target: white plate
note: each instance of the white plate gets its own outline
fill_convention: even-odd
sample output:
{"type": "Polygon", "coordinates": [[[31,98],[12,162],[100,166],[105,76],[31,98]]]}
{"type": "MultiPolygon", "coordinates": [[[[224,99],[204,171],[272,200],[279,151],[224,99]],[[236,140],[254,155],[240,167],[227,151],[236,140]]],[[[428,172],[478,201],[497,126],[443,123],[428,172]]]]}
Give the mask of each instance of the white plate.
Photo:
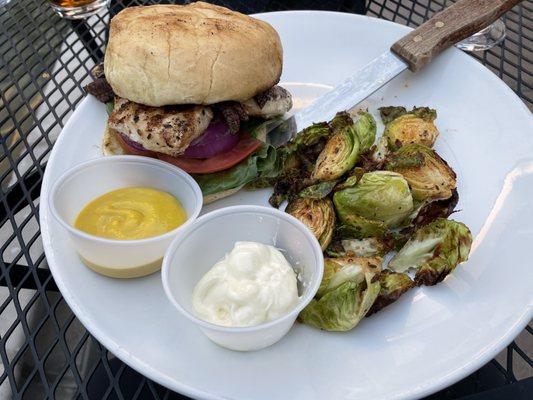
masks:
{"type": "MultiPolygon", "coordinates": [[[[56,282],[67,302],[86,328],[115,355],[144,375],[176,391],[199,398],[266,399],[391,399],[420,397],[452,384],[489,361],[524,328],[533,315],[533,267],[530,256],[533,239],[533,127],[531,115],[519,98],[500,80],[471,57],[452,48],[419,74],[405,73],[369,99],[366,104],[373,110],[382,105],[428,105],[439,110],[437,124],[441,132],[436,148],[458,173],[461,211],[453,216],[469,225],[475,237],[471,257],[440,285],[413,289],[394,304],[364,321],[353,331],[339,334],[322,332],[302,325],[296,325],[286,338],[270,348],[252,353],[237,353],[217,347],[188,321],[178,314],[165,297],[159,274],[136,280],[115,280],[98,275],[81,264],[61,227],[52,221],[46,200],[50,186],[64,170],[84,160],[101,156],[100,142],[106,118],[105,107],[90,96],[84,100],[69,121],[55,145],[46,170],[41,195],[41,228],[47,259],[56,282]]],[[[284,12],[260,15],[279,31],[285,50],[285,63],[282,81],[296,95],[298,104],[306,103],[330,85],[336,84],[385,50],[397,39],[408,32],[408,28],[380,20],[348,14],[317,12],[284,12]]],[[[266,204],[268,191],[244,192],[209,206],[208,210],[232,204],[266,204]]]]}

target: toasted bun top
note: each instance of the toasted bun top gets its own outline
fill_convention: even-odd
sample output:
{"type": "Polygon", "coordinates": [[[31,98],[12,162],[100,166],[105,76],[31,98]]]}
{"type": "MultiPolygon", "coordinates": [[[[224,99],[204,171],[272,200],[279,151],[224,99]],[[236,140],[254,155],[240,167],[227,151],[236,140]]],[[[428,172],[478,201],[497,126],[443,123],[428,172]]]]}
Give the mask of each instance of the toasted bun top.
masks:
{"type": "Polygon", "coordinates": [[[125,8],[111,20],[110,33],[104,61],[105,76],[117,95],[138,103],[153,106],[176,104],[211,104],[228,100],[244,101],[276,84],[279,80],[282,68],[282,46],[277,32],[267,23],[226,8],[201,2],[184,5],[156,5],[125,8]]]}

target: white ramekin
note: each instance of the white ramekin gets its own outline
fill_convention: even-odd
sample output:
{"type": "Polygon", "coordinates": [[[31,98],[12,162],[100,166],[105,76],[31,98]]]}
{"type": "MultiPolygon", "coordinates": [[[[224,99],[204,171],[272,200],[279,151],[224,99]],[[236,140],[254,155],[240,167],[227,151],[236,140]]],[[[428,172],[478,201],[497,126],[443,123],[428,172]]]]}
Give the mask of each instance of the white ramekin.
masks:
{"type": "Polygon", "coordinates": [[[199,218],[180,232],[168,249],[163,260],[162,275],[163,286],[167,296],[180,313],[196,324],[206,336],[219,345],[234,350],[245,351],[261,349],[277,342],[290,330],[300,311],[312,300],[318,289],[323,275],[323,256],[319,243],[307,227],[295,218],[288,214],[273,208],[247,205],[228,207],[211,212],[199,218]],[[281,250],[298,274],[300,300],[297,306],[287,314],[270,322],[250,327],[224,327],[207,322],[196,317],[192,308],[192,295],[194,287],[203,275],[218,261],[231,250],[237,241],[253,241],[275,246],[281,250]]]}
{"type": "Polygon", "coordinates": [[[147,275],[160,269],[163,256],[174,237],[194,221],[199,214],[202,206],[202,194],[198,185],[190,175],[173,165],[154,159],[137,156],[114,156],[94,159],[80,164],[66,171],[53,185],[48,200],[52,215],[68,232],[75,248],[83,262],[93,270],[107,276],[121,278],[131,278],[147,275]],[[73,225],[78,214],[87,203],[99,196],[116,189],[136,186],[148,187],[166,191],[177,198],[187,213],[188,219],[183,225],[163,235],[139,240],[112,240],[91,235],[77,229],[73,225]]]}

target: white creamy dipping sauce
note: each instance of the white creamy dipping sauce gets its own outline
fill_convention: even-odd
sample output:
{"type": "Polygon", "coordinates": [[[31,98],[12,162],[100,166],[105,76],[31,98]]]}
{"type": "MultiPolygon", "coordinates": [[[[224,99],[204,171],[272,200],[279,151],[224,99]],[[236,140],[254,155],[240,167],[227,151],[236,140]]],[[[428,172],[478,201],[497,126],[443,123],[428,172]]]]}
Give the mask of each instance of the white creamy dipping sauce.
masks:
{"type": "Polygon", "coordinates": [[[288,313],[296,306],[299,300],[296,275],[293,269],[282,253],[275,247],[254,242],[236,242],[232,251],[214,265],[201,279],[194,288],[193,295],[193,307],[197,316],[206,321],[219,325],[231,327],[241,327],[252,326],[271,321],[288,313]]]}

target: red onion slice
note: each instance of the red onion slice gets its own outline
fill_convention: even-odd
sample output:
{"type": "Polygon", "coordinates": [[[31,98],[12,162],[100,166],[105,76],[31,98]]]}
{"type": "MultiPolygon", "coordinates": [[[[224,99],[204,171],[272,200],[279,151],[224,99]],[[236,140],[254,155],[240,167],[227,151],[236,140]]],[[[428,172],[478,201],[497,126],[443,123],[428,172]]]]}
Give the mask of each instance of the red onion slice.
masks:
{"type": "Polygon", "coordinates": [[[239,140],[239,133],[232,134],[228,125],[222,121],[212,121],[203,134],[194,140],[184,152],[183,156],[189,158],[209,158],[228,151],[235,147],[239,140]]]}
{"type": "MultiPolygon", "coordinates": [[[[212,157],[222,153],[227,152],[234,148],[239,141],[240,137],[239,133],[232,134],[227,124],[222,121],[213,121],[208,127],[203,134],[194,140],[185,151],[183,156],[188,158],[203,159],[212,157]]],[[[126,146],[133,152],[143,156],[142,152],[153,153],[146,149],[143,145],[131,139],[126,135],[121,133],[120,136],[126,146]]]]}

